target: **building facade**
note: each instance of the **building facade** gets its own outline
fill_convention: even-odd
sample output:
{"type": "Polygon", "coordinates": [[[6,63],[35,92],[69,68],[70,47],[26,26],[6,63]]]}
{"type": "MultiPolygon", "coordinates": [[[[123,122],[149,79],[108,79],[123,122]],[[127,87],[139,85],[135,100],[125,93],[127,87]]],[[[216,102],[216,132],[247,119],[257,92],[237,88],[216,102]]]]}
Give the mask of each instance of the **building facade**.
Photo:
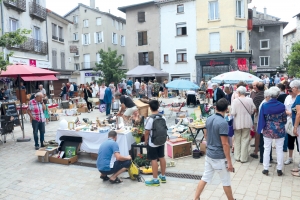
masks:
{"type": "Polygon", "coordinates": [[[287,61],[287,58],[290,53],[292,45],[295,43],[300,41],[300,13],[294,16],[295,19],[296,17],[296,28],[295,28],[287,33],[283,35],[283,60],[286,61],[287,61]]]}
{"type": "Polygon", "coordinates": [[[109,13],[103,12],[96,8],[95,7],[95,1],[91,0],[91,6],[80,4],[64,16],[68,20],[73,22],[69,32],[69,46],[74,49],[77,49],[76,53],[70,54],[70,64],[72,65],[75,72],[72,74],[78,74],[77,79],[77,83],[84,83],[91,82],[98,79],[101,74],[102,73],[93,71],[96,63],[102,61],[98,52],[102,49],[106,51],[110,48],[113,50],[117,50],[117,54],[122,56],[124,65],[122,67],[126,68],[125,64],[127,59],[125,47],[126,46],[125,37],[126,23],[125,19],[117,17],[109,13]]]}
{"type": "Polygon", "coordinates": [[[121,7],[117,8],[126,14],[126,21],[127,29],[126,27],[127,44],[126,48],[127,52],[127,65],[128,69],[132,69],[140,65],[149,65],[153,66],[158,69],[161,69],[160,62],[160,16],[158,7],[153,0],[149,2],[121,7]]]}
{"type": "Polygon", "coordinates": [[[61,91],[62,83],[66,83],[70,81],[77,81],[76,79],[72,79],[74,68],[71,62],[70,52],[69,48],[68,39],[69,41],[68,31],[71,27],[72,22],[59,15],[52,11],[47,10],[47,22],[48,38],[49,44],[48,42],[49,59],[52,64],[52,68],[51,70],[59,72],[60,74],[56,76],[59,80],[53,82],[54,88],[54,92],[55,96],[59,96],[61,91]]]}
{"type": "Polygon", "coordinates": [[[173,1],[156,1],[159,7],[160,11],[160,21],[161,55],[160,63],[162,70],[168,72],[170,80],[183,79],[194,81],[196,80],[196,64],[195,55],[197,52],[197,42],[196,23],[196,1],[194,0],[180,1],[182,0],[177,0],[173,1]]]}
{"type": "Polygon", "coordinates": [[[207,79],[228,71],[236,70],[249,71],[249,60],[251,56],[249,52],[249,46],[248,25],[248,6],[249,0],[197,0],[197,50],[196,59],[197,83],[203,77],[207,79]]]}
{"type": "Polygon", "coordinates": [[[281,70],[281,66],[283,65],[283,28],[289,23],[285,22],[279,21],[280,19],[276,17],[267,14],[267,8],[264,8],[264,12],[262,13],[256,11],[256,8],[253,8],[253,29],[250,34],[250,49],[252,53],[252,68],[255,73],[256,71],[258,75],[263,74],[268,75],[272,75],[276,74],[276,72],[281,70]]]}

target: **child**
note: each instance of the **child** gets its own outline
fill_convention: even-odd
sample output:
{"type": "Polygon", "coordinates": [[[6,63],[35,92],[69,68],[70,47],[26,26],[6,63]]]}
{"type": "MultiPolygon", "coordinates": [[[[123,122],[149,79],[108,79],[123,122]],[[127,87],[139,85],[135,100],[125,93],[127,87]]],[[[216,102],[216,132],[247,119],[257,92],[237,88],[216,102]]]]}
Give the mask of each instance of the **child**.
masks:
{"type": "MultiPolygon", "coordinates": [[[[148,160],[151,160],[151,162],[153,173],[153,179],[146,181],[145,182],[146,186],[159,186],[160,182],[165,183],[166,183],[165,170],[166,172],[166,161],[164,157],[164,153],[165,145],[154,145],[151,140],[152,134],[152,127],[154,118],[148,117],[145,123],[145,145],[147,145],[147,156],[148,160]],[[158,164],[157,159],[159,159],[161,168],[161,176],[160,174],[158,178],[158,164]]],[[[158,115],[159,103],[157,100],[151,100],[149,103],[150,108],[152,113],[152,117],[154,115],[158,115]]],[[[161,116],[164,120],[165,120],[165,118],[161,116]]],[[[158,117],[160,116],[156,116],[156,118],[158,117]]]]}

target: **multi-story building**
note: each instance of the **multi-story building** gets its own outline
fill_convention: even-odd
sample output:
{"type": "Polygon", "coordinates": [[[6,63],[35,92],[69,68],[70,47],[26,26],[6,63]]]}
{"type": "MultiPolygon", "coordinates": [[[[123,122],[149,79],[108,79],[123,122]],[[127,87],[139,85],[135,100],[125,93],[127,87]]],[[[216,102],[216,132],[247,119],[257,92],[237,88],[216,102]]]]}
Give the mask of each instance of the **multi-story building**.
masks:
{"type": "Polygon", "coordinates": [[[257,74],[274,75],[279,70],[281,70],[280,66],[282,66],[283,62],[283,28],[289,23],[280,21],[279,22],[280,18],[272,16],[267,14],[267,8],[264,8],[264,13],[257,12],[255,6],[253,9],[253,28],[250,34],[250,50],[252,54],[252,68],[254,72],[257,72],[257,74]],[[257,70],[254,69],[257,68],[257,70]]]}
{"type": "Polygon", "coordinates": [[[249,59],[251,55],[249,52],[248,19],[248,4],[251,0],[197,0],[197,51],[196,60],[197,82],[199,82],[202,77],[209,78],[220,74],[226,72],[239,69],[245,71],[249,71],[249,59]]]}
{"type": "Polygon", "coordinates": [[[165,0],[163,1],[156,1],[156,3],[160,9],[160,23],[161,31],[160,29],[161,53],[161,66],[162,70],[168,72],[171,80],[180,79],[184,79],[192,81],[196,80],[196,65],[195,54],[197,53],[197,49],[196,14],[196,0],[188,0],[184,1],[178,0],[165,0]]]}
{"type": "Polygon", "coordinates": [[[68,39],[69,41],[68,31],[71,26],[72,22],[59,15],[53,11],[47,10],[47,33],[49,44],[48,42],[49,59],[52,64],[52,68],[51,70],[59,72],[60,74],[56,76],[59,80],[53,82],[54,88],[54,92],[55,96],[59,96],[61,89],[62,83],[66,83],[70,81],[77,81],[77,79],[72,79],[72,74],[74,70],[74,67],[71,62],[70,52],[69,48],[68,39]]]}
{"type": "Polygon", "coordinates": [[[72,53],[70,57],[71,63],[74,67],[75,75],[78,71],[78,83],[84,83],[93,81],[98,79],[101,74],[100,72],[96,73],[93,69],[96,65],[95,64],[101,60],[99,53],[100,49],[107,51],[109,47],[112,50],[117,50],[118,55],[122,55],[124,68],[126,68],[125,64],[127,59],[125,48],[126,45],[125,40],[125,35],[126,23],[125,19],[113,15],[109,13],[103,12],[96,8],[95,7],[95,0],[91,0],[91,5],[87,6],[81,3],[63,17],[73,22],[73,26],[69,32],[70,35],[68,39],[69,45],[78,49],[77,53],[72,53]]]}
{"type": "Polygon", "coordinates": [[[126,31],[127,47],[126,45],[127,53],[127,65],[129,69],[135,68],[140,65],[149,65],[153,66],[158,69],[160,69],[160,18],[159,9],[153,0],[148,2],[126,6],[117,8],[122,12],[126,13],[126,22],[127,26],[126,31]]]}
{"type": "Polygon", "coordinates": [[[291,48],[293,44],[300,41],[300,13],[294,16],[295,19],[296,17],[296,28],[288,32],[283,35],[283,60],[286,61],[289,54],[290,54],[291,48]]]}

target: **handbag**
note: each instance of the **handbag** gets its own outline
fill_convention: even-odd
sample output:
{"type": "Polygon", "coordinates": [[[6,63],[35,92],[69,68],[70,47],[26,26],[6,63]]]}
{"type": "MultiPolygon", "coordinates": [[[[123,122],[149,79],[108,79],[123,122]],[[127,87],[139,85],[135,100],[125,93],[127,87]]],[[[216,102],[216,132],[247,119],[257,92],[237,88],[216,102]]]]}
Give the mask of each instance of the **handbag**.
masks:
{"type": "Polygon", "coordinates": [[[131,180],[135,180],[140,176],[140,172],[138,166],[132,161],[131,160],[131,164],[128,170],[128,174],[129,174],[131,180]]]}
{"type": "Polygon", "coordinates": [[[87,99],[88,102],[92,103],[93,102],[93,98],[89,97],[86,89],[85,90],[86,94],[88,98],[87,99]]]}
{"type": "Polygon", "coordinates": [[[106,104],[101,104],[99,107],[99,111],[102,113],[106,111],[106,104]]]}
{"type": "Polygon", "coordinates": [[[287,123],[285,125],[285,129],[286,131],[290,136],[294,136],[293,131],[293,125],[292,118],[289,117],[287,120],[287,123]]]}

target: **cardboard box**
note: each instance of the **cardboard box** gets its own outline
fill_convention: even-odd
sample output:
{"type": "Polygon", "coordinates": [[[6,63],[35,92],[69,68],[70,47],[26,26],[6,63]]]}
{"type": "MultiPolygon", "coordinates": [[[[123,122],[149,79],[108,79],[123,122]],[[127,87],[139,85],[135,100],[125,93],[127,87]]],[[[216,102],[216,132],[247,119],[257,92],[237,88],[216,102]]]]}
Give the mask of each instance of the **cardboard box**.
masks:
{"type": "Polygon", "coordinates": [[[73,109],[74,108],[74,104],[69,104],[69,109],[73,109]]]}
{"type": "Polygon", "coordinates": [[[94,153],[89,154],[91,155],[91,159],[93,160],[97,160],[98,156],[98,154],[94,153]]]}
{"type": "Polygon", "coordinates": [[[203,151],[206,155],[206,147],[207,147],[205,143],[200,143],[200,151],[203,151]]]}
{"type": "Polygon", "coordinates": [[[171,158],[173,159],[178,158],[190,156],[192,155],[192,142],[184,142],[172,143],[168,141],[166,142],[167,146],[167,155],[171,158]]]}
{"type": "Polygon", "coordinates": [[[52,163],[55,163],[67,165],[72,164],[78,161],[78,157],[77,155],[71,158],[57,158],[57,153],[56,155],[49,157],[49,161],[52,163]]]}
{"type": "Polygon", "coordinates": [[[46,148],[40,148],[40,149],[36,151],[36,156],[38,156],[38,161],[41,162],[49,162],[49,157],[57,153],[58,149],[58,147],[52,147],[51,149],[44,147],[46,148]]]}
{"type": "Polygon", "coordinates": [[[50,116],[50,120],[53,121],[59,121],[59,116],[58,115],[52,116],[54,115],[50,116]]]}
{"type": "Polygon", "coordinates": [[[88,108],[86,107],[80,107],[82,108],[78,108],[77,111],[79,113],[87,113],[88,112],[88,108]]]}

